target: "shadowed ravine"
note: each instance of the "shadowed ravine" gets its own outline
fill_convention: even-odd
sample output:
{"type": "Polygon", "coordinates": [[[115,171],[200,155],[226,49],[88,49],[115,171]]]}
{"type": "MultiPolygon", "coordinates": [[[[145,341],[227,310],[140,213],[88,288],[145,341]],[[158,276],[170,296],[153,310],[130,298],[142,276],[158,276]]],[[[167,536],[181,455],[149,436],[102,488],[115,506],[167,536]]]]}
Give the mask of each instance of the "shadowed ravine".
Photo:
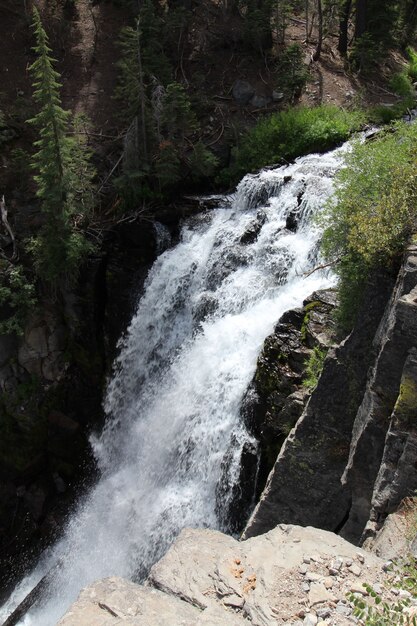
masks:
{"type": "Polygon", "coordinates": [[[59,563],[46,592],[21,623],[39,626],[54,625],[85,584],[112,574],[141,580],[184,526],[229,530],[229,508],[239,474],[242,448],[252,441],[240,419],[240,404],[255,370],[257,357],[264,340],[284,311],[299,305],[312,291],[332,285],[334,279],[330,273],[316,272],[306,278],[305,274],[317,265],[319,230],[312,220],[332,191],[332,178],[340,165],[342,148],[336,152],[302,158],[292,165],[245,177],[234,196],[217,209],[193,218],[183,227],[180,244],[159,256],[148,277],[143,296],[123,342],[105,400],[107,423],[102,434],[91,441],[101,474],[100,480],[74,511],[61,541],[47,552],[35,570],[22,581],[0,613],[4,620],[47,572],[59,563]]]}

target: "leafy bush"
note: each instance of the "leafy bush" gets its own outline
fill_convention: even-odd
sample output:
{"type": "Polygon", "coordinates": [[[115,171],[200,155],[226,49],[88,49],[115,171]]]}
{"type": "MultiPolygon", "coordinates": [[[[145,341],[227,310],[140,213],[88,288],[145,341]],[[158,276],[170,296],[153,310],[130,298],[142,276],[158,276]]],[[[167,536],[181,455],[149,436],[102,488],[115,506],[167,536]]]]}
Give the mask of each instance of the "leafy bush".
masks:
{"type": "Polygon", "coordinates": [[[409,61],[408,70],[408,75],[412,81],[417,81],[417,53],[411,46],[407,47],[406,52],[409,61]]]}
{"type": "Polygon", "coordinates": [[[412,85],[407,69],[393,75],[389,83],[389,85],[393,92],[400,96],[404,97],[411,96],[413,89],[412,85]]]}
{"type": "Polygon", "coordinates": [[[229,177],[233,182],[249,171],[258,169],[267,165],[291,159],[312,152],[323,152],[330,149],[348,138],[352,131],[359,129],[365,120],[365,115],[357,111],[349,112],[334,106],[320,106],[316,108],[299,107],[279,112],[261,120],[245,135],[234,152],[235,162],[229,170],[229,177]]]}
{"type": "Polygon", "coordinates": [[[0,328],[0,334],[9,334],[14,333],[20,335],[23,331],[23,326],[27,315],[35,303],[35,290],[33,284],[26,278],[21,267],[2,262],[0,269],[0,309],[1,313],[0,328]]]}
{"type": "Polygon", "coordinates": [[[391,106],[377,105],[368,110],[368,120],[377,124],[388,124],[396,120],[400,119],[407,114],[408,110],[413,108],[415,104],[414,96],[408,95],[395,105],[391,106]]]}
{"type": "Polygon", "coordinates": [[[336,263],[336,269],[340,276],[340,300],[339,321],[346,330],[352,327],[360,302],[360,296],[372,268],[389,267],[399,257],[416,226],[417,218],[417,128],[413,125],[398,123],[372,142],[364,144],[356,141],[351,152],[346,157],[346,165],[337,176],[335,193],[322,219],[326,227],[322,245],[325,256],[336,263]]]}

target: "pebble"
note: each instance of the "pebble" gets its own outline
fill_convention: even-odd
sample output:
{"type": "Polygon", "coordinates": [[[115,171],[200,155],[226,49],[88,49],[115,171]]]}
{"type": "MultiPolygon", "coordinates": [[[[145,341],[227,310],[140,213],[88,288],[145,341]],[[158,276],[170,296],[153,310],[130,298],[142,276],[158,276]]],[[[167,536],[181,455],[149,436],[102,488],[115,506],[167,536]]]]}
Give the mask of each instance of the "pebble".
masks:
{"type": "Polygon", "coordinates": [[[350,570],[350,572],[356,576],[360,576],[362,571],[360,567],[354,564],[349,568],[350,570]]]}
{"type": "Polygon", "coordinates": [[[302,564],[299,569],[299,573],[303,575],[305,575],[307,573],[308,569],[306,564],[302,564]]]}
{"type": "Polygon", "coordinates": [[[350,588],[351,592],[356,593],[358,593],[364,596],[370,595],[369,594],[365,587],[364,587],[362,582],[358,581],[358,582],[353,582],[350,588]]]}
{"type": "Polygon", "coordinates": [[[396,588],[391,588],[391,593],[396,596],[400,595],[399,594],[399,590],[396,588]]]}
{"type": "Polygon", "coordinates": [[[316,626],[318,621],[318,620],[317,616],[311,613],[308,613],[305,617],[303,622],[303,626],[316,626]]]}
{"type": "Polygon", "coordinates": [[[310,590],[310,586],[307,582],[303,583],[302,588],[304,592],[309,592],[310,590]]]}
{"type": "Polygon", "coordinates": [[[335,600],[335,598],[325,587],[322,583],[313,583],[311,587],[308,598],[310,606],[312,606],[326,602],[335,600]]]}
{"type": "Polygon", "coordinates": [[[348,606],[344,605],[346,604],[339,603],[336,607],[336,612],[341,615],[347,616],[347,617],[351,615],[352,611],[352,609],[348,606]]]}
{"type": "Polygon", "coordinates": [[[326,577],[324,580],[324,584],[326,588],[326,589],[330,589],[333,587],[334,583],[334,579],[330,577],[326,577]]]}
{"type": "Polygon", "coordinates": [[[346,559],[345,560],[345,564],[349,567],[351,566],[353,562],[352,559],[348,558],[346,559]]]}
{"type": "Polygon", "coordinates": [[[314,562],[318,563],[322,563],[322,557],[321,559],[320,555],[314,554],[316,555],[311,555],[311,560],[314,562]]]}
{"type": "Polygon", "coordinates": [[[390,570],[392,566],[392,561],[387,561],[387,562],[383,564],[382,569],[386,572],[390,570]]]}
{"type": "Polygon", "coordinates": [[[306,579],[311,582],[317,582],[322,580],[323,578],[323,576],[314,572],[307,572],[306,575],[306,579]]]}
{"type": "Polygon", "coordinates": [[[366,562],[365,561],[365,559],[362,553],[358,552],[357,552],[355,556],[356,556],[357,560],[362,563],[366,562]]]}
{"type": "Polygon", "coordinates": [[[328,607],[324,607],[324,608],[317,609],[317,611],[316,612],[318,617],[323,620],[331,615],[331,611],[328,607]]]}
{"type": "Polygon", "coordinates": [[[304,556],[303,559],[303,563],[308,564],[312,563],[311,562],[311,561],[310,557],[308,557],[304,556]]]}
{"type": "Polygon", "coordinates": [[[331,575],[336,575],[340,572],[342,565],[342,561],[339,559],[337,559],[333,561],[329,567],[329,571],[331,575]]]}
{"type": "Polygon", "coordinates": [[[408,599],[412,597],[411,593],[406,590],[400,589],[398,594],[400,598],[406,598],[408,599]]]}
{"type": "Polygon", "coordinates": [[[377,584],[374,584],[372,588],[378,595],[382,594],[383,590],[382,591],[382,586],[380,584],[376,583],[377,584]]]}

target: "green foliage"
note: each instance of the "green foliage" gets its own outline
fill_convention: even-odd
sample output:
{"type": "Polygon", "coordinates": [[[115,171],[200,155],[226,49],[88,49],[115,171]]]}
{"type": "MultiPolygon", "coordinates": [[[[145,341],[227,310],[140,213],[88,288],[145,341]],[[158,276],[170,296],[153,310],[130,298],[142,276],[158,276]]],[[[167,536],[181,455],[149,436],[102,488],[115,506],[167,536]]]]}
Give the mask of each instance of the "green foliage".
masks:
{"type": "Polygon", "coordinates": [[[211,151],[207,149],[201,141],[199,141],[193,146],[193,150],[189,159],[189,163],[193,180],[197,182],[203,179],[212,177],[214,174],[218,166],[218,159],[211,151]]]}
{"type": "Polygon", "coordinates": [[[408,64],[408,75],[412,81],[417,81],[417,53],[411,46],[407,46],[406,52],[408,59],[409,63],[408,64]]]}
{"type": "Polygon", "coordinates": [[[360,37],[354,40],[349,57],[350,62],[354,70],[360,70],[365,73],[374,68],[381,56],[381,46],[375,40],[373,36],[368,31],[360,37]]]}
{"type": "Polygon", "coordinates": [[[276,86],[278,90],[283,92],[286,98],[292,102],[299,97],[306,84],[308,77],[308,70],[303,60],[304,54],[302,48],[297,44],[290,44],[280,55],[276,67],[276,71],[277,79],[276,86]]]}
{"type": "Polygon", "coordinates": [[[412,83],[417,80],[417,53],[408,45],[406,52],[408,60],[408,64],[401,72],[394,74],[389,83],[390,88],[397,94],[412,101],[413,104],[415,92],[412,83]]]}
{"type": "Polygon", "coordinates": [[[0,330],[0,334],[13,334],[21,335],[23,332],[24,323],[28,313],[33,307],[36,301],[34,285],[28,280],[23,271],[22,267],[9,264],[3,264],[0,268],[0,307],[1,313],[0,330]]]}
{"type": "Polygon", "coordinates": [[[368,110],[368,120],[377,124],[381,124],[385,125],[402,118],[406,114],[408,110],[413,108],[415,104],[414,97],[408,96],[392,106],[377,105],[368,110]]]}
{"type": "Polygon", "coordinates": [[[121,30],[118,44],[122,55],[116,65],[119,71],[118,78],[118,84],[113,95],[121,104],[119,117],[128,124],[139,113],[142,100],[146,99],[146,106],[150,107],[151,90],[155,83],[166,86],[171,80],[172,71],[164,49],[164,38],[163,31],[164,25],[156,10],[152,0],[143,0],[135,27],[128,26],[121,30]]]}
{"type": "MultiPolygon", "coordinates": [[[[122,53],[119,63],[119,82],[114,96],[122,103],[122,117],[129,126],[124,143],[123,173],[115,182],[116,188],[120,190],[123,209],[130,208],[139,202],[153,198],[165,198],[174,192],[179,182],[188,177],[193,180],[201,179],[218,164],[215,158],[200,142],[195,143],[195,135],[199,128],[189,97],[183,85],[170,81],[171,70],[165,54],[165,44],[169,47],[185,28],[186,15],[182,9],[176,9],[161,17],[151,0],[147,0],[141,7],[136,29],[129,27],[122,30],[120,42],[122,53]]],[[[175,47],[180,44],[175,40],[175,47]]]]}
{"type": "Polygon", "coordinates": [[[327,353],[327,349],[322,349],[317,346],[316,345],[311,353],[309,358],[306,363],[305,377],[303,381],[303,385],[307,388],[312,390],[316,387],[322,371],[324,363],[327,353]]]}
{"type": "Polygon", "coordinates": [[[180,177],[180,159],[175,145],[170,141],[165,141],[160,144],[158,152],[154,160],[154,173],[159,183],[161,190],[174,186],[178,181],[180,177]]]}
{"type": "Polygon", "coordinates": [[[315,108],[299,107],[280,112],[259,121],[253,129],[246,133],[234,153],[235,162],[229,171],[229,177],[233,182],[249,171],[258,169],[267,165],[291,159],[312,152],[323,152],[346,140],[354,130],[358,130],[365,120],[364,114],[355,111],[349,112],[334,106],[323,106],[315,108]]]}
{"type": "Polygon", "coordinates": [[[163,102],[161,117],[161,132],[162,136],[176,143],[182,143],[187,135],[191,134],[197,129],[197,121],[191,108],[191,104],[187,94],[183,86],[178,83],[170,83],[167,87],[163,102]]]}
{"type": "Polygon", "coordinates": [[[6,143],[16,137],[16,133],[9,125],[6,116],[0,108],[0,148],[6,143]]]}
{"type": "Polygon", "coordinates": [[[79,118],[74,121],[75,137],[68,136],[70,114],[61,108],[59,75],[54,68],[47,36],[40,19],[39,13],[35,7],[33,14],[34,19],[33,26],[36,38],[35,50],[37,57],[29,70],[34,78],[34,92],[33,97],[39,108],[39,112],[28,122],[38,129],[39,137],[35,143],[37,150],[32,159],[32,166],[35,171],[34,179],[37,186],[37,196],[41,202],[41,208],[45,218],[45,223],[38,234],[28,242],[28,251],[33,255],[35,269],[39,277],[56,287],[62,279],[69,281],[74,280],[78,272],[80,262],[90,249],[82,233],[75,230],[72,218],[85,212],[92,205],[92,178],[94,174],[89,163],[89,154],[77,132],[80,122],[79,118]]]}
{"type": "Polygon", "coordinates": [[[416,227],[417,215],[417,131],[416,126],[398,123],[372,142],[366,144],[354,142],[352,152],[346,156],[346,165],[337,176],[335,194],[324,215],[323,222],[327,227],[324,234],[322,247],[326,258],[338,263],[336,268],[340,276],[340,322],[347,329],[351,328],[361,301],[359,297],[365,286],[371,270],[380,266],[387,267],[401,255],[410,236],[416,227]]]}
{"type": "Polygon", "coordinates": [[[247,0],[241,5],[245,15],[245,23],[244,38],[247,46],[254,49],[255,51],[262,52],[271,48],[272,44],[271,22],[272,4],[271,0],[264,0],[260,2],[257,0],[247,0]]]}
{"type": "Polygon", "coordinates": [[[393,75],[389,82],[389,86],[393,92],[400,96],[405,97],[410,96],[413,92],[413,88],[407,69],[393,75]]]}
{"type": "MultiPolygon", "coordinates": [[[[376,592],[370,585],[363,584],[370,598],[360,597],[352,593],[348,594],[349,601],[353,604],[354,608],[353,614],[357,618],[366,626],[417,626],[417,621],[415,616],[412,617],[408,615],[407,609],[410,605],[410,598],[398,599],[394,602],[388,602],[384,600],[383,595],[376,592]]],[[[401,579],[397,586],[408,591],[413,599],[417,598],[417,565],[414,557],[410,557],[408,560],[395,566],[397,574],[401,579]]]]}

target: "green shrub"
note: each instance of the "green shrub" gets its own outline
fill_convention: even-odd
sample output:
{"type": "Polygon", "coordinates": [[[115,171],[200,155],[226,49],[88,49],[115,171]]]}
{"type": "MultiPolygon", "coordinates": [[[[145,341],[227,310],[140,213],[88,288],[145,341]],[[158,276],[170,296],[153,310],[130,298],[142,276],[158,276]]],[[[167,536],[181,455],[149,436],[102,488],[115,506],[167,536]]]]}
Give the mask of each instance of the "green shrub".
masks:
{"type": "Polygon", "coordinates": [[[229,170],[229,176],[231,180],[235,181],[248,172],[258,169],[270,164],[280,162],[313,152],[323,152],[332,148],[346,140],[353,131],[359,129],[365,120],[365,115],[357,111],[349,112],[334,106],[327,106],[323,105],[316,108],[299,107],[279,112],[259,121],[254,128],[247,132],[241,140],[240,145],[234,150],[235,162],[229,170]]]}
{"type": "Polygon", "coordinates": [[[9,334],[14,333],[20,335],[22,334],[25,320],[28,313],[33,307],[35,303],[35,290],[33,284],[24,276],[23,269],[19,266],[14,266],[5,262],[1,262],[0,269],[0,308],[1,312],[0,327],[0,334],[9,334]]]}
{"type": "Polygon", "coordinates": [[[413,81],[417,81],[417,53],[411,46],[407,47],[406,52],[409,61],[408,70],[408,74],[411,80],[413,81]]]}
{"type": "Polygon", "coordinates": [[[335,262],[336,271],[340,274],[340,298],[339,321],[346,330],[352,327],[360,302],[360,297],[372,268],[389,267],[401,255],[408,240],[416,227],[417,216],[417,129],[414,125],[398,123],[371,143],[355,142],[351,153],[346,156],[346,165],[337,176],[335,193],[322,219],[326,228],[323,239],[322,247],[327,260],[335,262]]]}
{"type": "Polygon", "coordinates": [[[388,124],[396,120],[400,119],[407,114],[408,110],[413,108],[416,104],[413,96],[409,95],[396,104],[392,106],[377,105],[368,110],[368,120],[377,124],[388,124]]]}
{"type": "Polygon", "coordinates": [[[303,381],[304,386],[311,390],[315,388],[317,384],[323,368],[325,358],[327,354],[327,349],[322,349],[316,346],[311,353],[309,358],[306,363],[305,377],[303,381]]]}
{"type": "Polygon", "coordinates": [[[405,97],[412,95],[413,89],[412,84],[407,69],[393,75],[389,83],[391,90],[396,94],[400,96],[405,97]]]}

